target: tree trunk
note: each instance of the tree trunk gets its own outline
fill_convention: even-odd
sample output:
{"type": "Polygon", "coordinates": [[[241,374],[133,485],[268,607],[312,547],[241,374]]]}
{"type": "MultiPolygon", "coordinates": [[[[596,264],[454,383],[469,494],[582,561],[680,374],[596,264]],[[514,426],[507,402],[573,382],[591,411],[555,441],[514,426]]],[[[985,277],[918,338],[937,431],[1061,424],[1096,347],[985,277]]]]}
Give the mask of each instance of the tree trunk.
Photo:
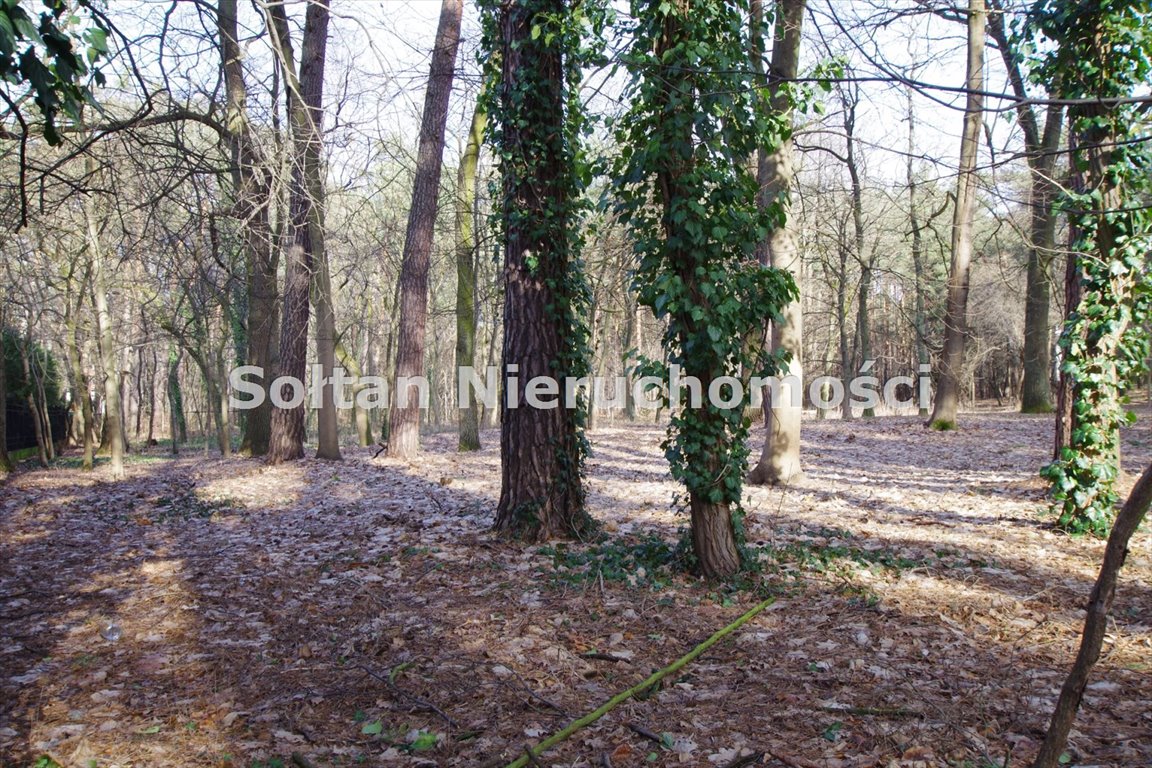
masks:
{"type": "MultiPolygon", "coordinates": [[[[855,126],[858,92],[849,96],[846,89],[841,88],[845,108],[846,164],[849,174],[851,191],[854,253],[861,270],[857,301],[857,321],[856,325],[859,355],[859,370],[867,370],[873,362],[869,308],[875,253],[865,258],[865,234],[863,220],[863,194],[856,154],[855,126]]],[[[873,418],[875,414],[874,408],[866,407],[862,409],[862,418],[873,418]]],[[[845,388],[845,401],[850,400],[850,388],[845,388]]]]}
{"type": "Polygon", "coordinates": [[[359,446],[365,447],[373,444],[369,412],[360,406],[356,401],[357,396],[368,386],[361,382],[362,370],[356,358],[350,354],[342,343],[336,343],[334,352],[340,364],[351,375],[352,385],[353,412],[359,446]]]}
{"type": "MultiPolygon", "coordinates": [[[[1075,394],[1075,383],[1069,374],[1061,371],[1058,381],[1055,414],[1055,423],[1053,453],[1053,461],[1060,461],[1064,459],[1063,450],[1071,445],[1071,437],[1075,424],[1074,404],[1075,394]]],[[[1069,245],[1065,263],[1064,289],[1065,299],[1065,323],[1080,304],[1082,291],[1079,256],[1073,249],[1074,245],[1079,239],[1077,228],[1074,224],[1069,227],[1068,239],[1069,245]]]]}
{"type": "Polygon", "coordinates": [[[1089,674],[1099,658],[1117,585],[1119,573],[1128,553],[1128,544],[1152,504],[1152,465],[1143,473],[1117,517],[1109,537],[1100,571],[1090,595],[1080,647],[1074,663],[1064,683],[1044,741],[1031,768],[1057,768],[1088,681],[1089,674]]]}
{"type": "Polygon", "coordinates": [[[626,397],[625,402],[625,417],[630,422],[634,422],[638,415],[638,404],[634,391],[636,379],[635,372],[636,360],[631,354],[634,351],[640,352],[643,344],[642,331],[642,319],[640,313],[640,308],[636,303],[631,291],[626,293],[625,310],[625,329],[621,362],[625,372],[626,397]]]}
{"type": "MultiPolygon", "coordinates": [[[[461,160],[457,182],[457,202],[455,215],[457,283],[456,314],[456,367],[474,366],[476,353],[476,240],[473,228],[477,166],[487,121],[486,111],[480,103],[475,108],[465,150],[461,160]]],[[[479,410],[474,392],[469,388],[467,406],[459,409],[459,435],[458,450],[463,451],[480,450],[479,427],[479,410]]]]}
{"type": "Polygon", "coordinates": [[[568,206],[573,192],[573,148],[567,144],[565,63],[560,41],[532,31],[569,12],[565,0],[535,0],[504,5],[499,21],[501,78],[498,94],[504,252],[504,325],[501,408],[501,491],[494,528],[509,535],[528,540],[542,540],[555,536],[582,536],[590,530],[582,481],[584,441],[579,410],[560,407],[548,410],[528,406],[510,407],[512,378],[524,383],[540,375],[558,380],[585,372],[573,351],[586,336],[575,317],[573,281],[579,279],[571,260],[568,206]]]}
{"type": "Polygon", "coordinates": [[[731,517],[732,512],[728,504],[712,502],[692,492],[689,502],[693,550],[700,564],[701,574],[707,579],[726,578],[738,573],[741,565],[731,517]]]}
{"type": "MultiPolygon", "coordinates": [[[[245,363],[265,371],[263,383],[266,389],[272,372],[272,359],[277,321],[277,275],[279,252],[273,245],[269,214],[271,180],[266,160],[252,131],[247,110],[247,92],[237,26],[237,0],[219,0],[217,16],[226,104],[224,120],[225,140],[230,153],[233,194],[233,217],[240,223],[245,251],[247,308],[247,346],[245,363]]],[[[266,396],[261,406],[246,410],[240,452],[249,456],[261,456],[268,452],[272,404],[266,396]]]]}
{"type": "MultiPolygon", "coordinates": [[[[782,309],[780,321],[772,324],[771,345],[773,349],[787,351],[791,356],[790,363],[778,373],[782,377],[793,377],[801,392],[784,395],[790,402],[770,402],[766,392],[766,436],[759,461],[749,474],[748,481],[753,484],[788,484],[802,476],[800,448],[803,380],[802,355],[802,304],[798,299],[782,309]]],[[[795,174],[793,141],[788,137],[775,153],[758,152],[759,201],[763,207],[778,202],[783,206],[786,218],[784,223],[772,231],[758,254],[761,263],[787,271],[792,275],[798,289],[802,287],[801,259],[790,217],[790,200],[795,174]]],[[[797,76],[801,41],[801,30],[806,0],[777,0],[776,20],[768,84],[769,107],[776,113],[791,113],[792,105],[781,84],[790,82],[797,76]]],[[[759,46],[763,23],[754,19],[754,38],[759,46]]],[[[753,58],[754,67],[761,68],[761,57],[756,54],[753,58]]]]}
{"type": "Polygon", "coordinates": [[[222,349],[218,349],[213,360],[213,369],[209,372],[212,376],[213,382],[212,390],[215,396],[217,425],[217,441],[221,456],[226,458],[232,455],[231,442],[231,412],[228,394],[228,374],[222,349]]]}
{"type": "MultiPolygon", "coordinates": [[[[33,357],[30,361],[30,372],[32,388],[36,405],[35,416],[41,426],[41,430],[44,440],[44,451],[49,461],[56,459],[55,439],[53,433],[48,407],[47,394],[44,385],[43,366],[33,357]]],[[[29,348],[34,356],[36,349],[30,345],[29,348]]]]}
{"type": "Polygon", "coordinates": [[[156,399],[156,390],[155,383],[158,367],[158,359],[155,345],[152,345],[151,352],[151,364],[149,370],[148,384],[147,388],[148,400],[148,418],[146,446],[150,446],[154,444],[156,399]]]}
{"type": "Polygon", "coordinates": [[[1023,362],[1024,368],[1021,409],[1025,413],[1047,413],[1053,410],[1051,386],[1052,375],[1051,350],[1052,346],[1049,321],[1051,285],[1050,267],[1056,252],[1056,231],[1057,217],[1053,210],[1054,202],[1060,191],[1054,176],[1063,120],[1061,108],[1052,105],[1048,113],[1041,144],[1036,150],[1036,158],[1031,164],[1032,181],[1031,196],[1031,241],[1028,254],[1023,362]]]}
{"type": "Polygon", "coordinates": [[[930,422],[936,428],[950,429],[955,427],[959,402],[967,326],[967,311],[970,266],[973,244],[973,224],[976,190],[976,166],[983,112],[985,0],[969,0],[968,15],[968,54],[966,74],[967,93],[951,242],[951,259],[945,320],[945,335],[938,389],[930,422]]]}
{"type": "Polygon", "coordinates": [[[89,201],[85,208],[87,232],[87,244],[93,278],[93,293],[97,318],[98,342],[104,375],[104,423],[102,444],[106,444],[111,457],[111,472],[113,479],[118,480],[125,476],[124,463],[125,445],[121,415],[121,380],[116,351],[115,334],[107,300],[108,288],[107,261],[101,247],[95,218],[89,201]]]}
{"type": "MultiPolygon", "coordinates": [[[[927,319],[925,305],[925,291],[924,256],[922,228],[917,209],[919,188],[914,169],[915,141],[915,117],[911,86],[906,89],[907,101],[907,114],[909,126],[906,173],[908,189],[909,219],[911,234],[911,256],[914,274],[914,315],[913,319],[918,376],[931,362],[927,341],[927,319]]],[[[926,404],[921,404],[918,409],[918,416],[925,419],[930,415],[926,404]]]]}
{"type": "Polygon", "coordinates": [[[851,398],[846,395],[850,390],[850,382],[852,377],[853,353],[849,339],[848,306],[848,276],[849,250],[842,237],[839,249],[839,274],[836,293],[836,316],[838,335],[838,345],[841,388],[843,395],[840,408],[842,421],[850,421],[853,417],[851,398]]]}
{"type": "Polygon", "coordinates": [[[319,409],[317,413],[317,458],[337,461],[342,459],[339,444],[339,430],[334,377],[337,355],[336,351],[337,337],[334,304],[329,265],[325,243],[322,197],[323,181],[317,181],[316,187],[319,196],[315,199],[312,220],[314,259],[314,270],[312,292],[316,318],[316,337],[317,355],[322,377],[327,383],[323,384],[319,409]]]}
{"type": "Polygon", "coordinates": [[[1059,188],[1053,177],[1063,122],[1063,107],[1054,104],[1048,107],[1042,134],[1034,109],[1028,101],[1025,76],[1021,66],[1022,57],[1007,33],[1001,0],[991,0],[990,7],[994,12],[988,18],[988,32],[995,42],[1004,62],[1017,103],[1017,120],[1023,134],[1031,178],[1030,203],[1030,240],[1028,253],[1023,360],[1024,374],[1021,397],[1021,413],[1047,413],[1052,411],[1051,374],[1051,344],[1049,322],[1051,281],[1049,268],[1055,253],[1056,222],[1053,207],[1059,188]]]}
{"type": "Polygon", "coordinates": [[[463,0],[442,0],[442,4],[422,118],[418,154],[400,278],[401,292],[400,321],[395,371],[397,386],[389,416],[388,456],[411,459],[419,451],[420,404],[412,392],[399,391],[400,377],[413,378],[423,376],[428,293],[428,276],[440,188],[446,123],[460,33],[463,0]]]}
{"type": "Polygon", "coordinates": [[[94,416],[89,388],[90,383],[82,362],[79,317],[83,304],[85,278],[76,292],[75,305],[71,297],[72,283],[69,279],[65,316],[65,345],[72,374],[73,390],[72,407],[82,448],[82,470],[89,471],[93,470],[95,449],[94,416]]]}
{"type": "MultiPolygon", "coordinates": [[[[286,275],[280,334],[280,375],[291,377],[302,383],[306,380],[310,290],[317,238],[322,242],[317,211],[322,204],[321,172],[323,80],[329,17],[328,0],[315,0],[307,9],[302,43],[299,77],[295,73],[294,55],[286,13],[282,4],[269,4],[267,11],[281,66],[288,82],[287,99],[292,132],[293,156],[289,210],[289,245],[286,256],[286,275]]],[[[274,407],[271,420],[271,432],[268,457],[271,464],[303,458],[304,452],[306,403],[302,402],[295,407],[274,407]]],[[[281,395],[286,402],[292,397],[291,389],[283,386],[281,395]]]]}
{"type": "Polygon", "coordinates": [[[184,411],[182,394],[179,379],[179,368],[181,357],[177,345],[173,344],[169,347],[166,390],[169,406],[171,453],[175,455],[179,452],[179,444],[187,441],[187,424],[184,411]]]}
{"type": "Polygon", "coordinates": [[[0,304],[0,473],[7,473],[12,472],[14,468],[7,447],[7,401],[6,358],[6,334],[4,334],[6,304],[0,304]]]}

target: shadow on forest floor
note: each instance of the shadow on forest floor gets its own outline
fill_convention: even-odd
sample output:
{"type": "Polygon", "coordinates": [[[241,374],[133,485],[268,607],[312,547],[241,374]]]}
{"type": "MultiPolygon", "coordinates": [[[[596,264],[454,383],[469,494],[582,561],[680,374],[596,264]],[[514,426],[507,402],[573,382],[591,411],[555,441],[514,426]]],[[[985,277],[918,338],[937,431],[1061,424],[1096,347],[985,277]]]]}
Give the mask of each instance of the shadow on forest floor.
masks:
{"type": "MultiPolygon", "coordinates": [[[[771,609],[645,700],[631,701],[549,754],[546,765],[587,765],[726,765],[746,750],[767,752],[762,765],[874,766],[952,765],[1021,764],[1032,754],[1078,638],[1081,607],[1102,553],[1102,542],[1060,536],[1042,524],[1043,489],[1035,475],[1050,440],[1049,420],[985,413],[965,418],[958,433],[928,433],[913,419],[805,423],[806,479],[787,489],[749,488],[748,539],[760,547],[763,570],[740,592],[673,574],[665,564],[683,520],[669,505],[676,491],[664,468],[657,426],[616,427],[594,432],[588,482],[590,511],[605,525],[602,541],[517,547],[489,533],[500,476],[495,433],[484,433],[485,451],[457,455],[452,434],[430,436],[418,463],[371,459],[372,449],[352,449],[339,465],[309,460],[285,466],[194,456],[135,463],[121,484],[73,469],[23,471],[0,487],[0,766],[24,766],[47,754],[62,765],[273,766],[296,754],[314,765],[477,765],[514,754],[678,657],[765,594],[778,596],[771,609]],[[113,621],[123,636],[111,643],[99,631],[113,621]]],[[[1099,765],[1134,766],[1152,764],[1152,685],[1146,664],[1152,647],[1149,536],[1141,533],[1122,577],[1115,626],[1072,741],[1073,759],[1099,765]]],[[[1147,441],[1129,440],[1131,460],[1147,459],[1147,441]]]]}

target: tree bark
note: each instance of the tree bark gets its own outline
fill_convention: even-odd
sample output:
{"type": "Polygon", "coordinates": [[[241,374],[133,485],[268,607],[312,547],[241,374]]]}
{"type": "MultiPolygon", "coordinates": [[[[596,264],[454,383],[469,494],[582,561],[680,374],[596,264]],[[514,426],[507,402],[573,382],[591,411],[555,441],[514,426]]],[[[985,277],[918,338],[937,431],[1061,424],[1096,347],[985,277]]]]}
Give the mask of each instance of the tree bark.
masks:
{"type": "Polygon", "coordinates": [[[561,380],[573,373],[561,362],[570,351],[568,315],[574,311],[563,285],[573,281],[567,208],[571,192],[572,148],[566,145],[564,58],[558,42],[531,32],[540,22],[562,17],[569,11],[564,0],[535,0],[504,5],[499,19],[501,80],[499,84],[504,248],[504,333],[502,359],[501,438],[501,491],[494,528],[508,535],[527,540],[542,540],[557,536],[583,536],[590,528],[582,483],[583,438],[578,410],[561,407],[545,410],[523,404],[511,408],[513,378],[523,383],[541,375],[561,380]],[[524,114],[540,119],[519,119],[524,114]]]}
{"type": "Polygon", "coordinates": [[[179,369],[181,356],[176,343],[169,347],[166,383],[166,390],[169,406],[171,453],[174,455],[179,453],[179,444],[187,441],[187,424],[184,411],[182,393],[179,380],[179,369]]]}
{"type": "Polygon", "coordinates": [[[1029,103],[1019,52],[1012,44],[1005,27],[1002,0],[991,0],[990,6],[995,12],[988,17],[988,34],[996,43],[1006,68],[1013,93],[1017,98],[1017,121],[1023,134],[1030,172],[1030,241],[1028,249],[1021,413],[1047,413],[1052,411],[1051,372],[1051,344],[1049,320],[1051,287],[1050,266],[1055,254],[1056,222],[1053,207],[1059,188],[1054,175],[1063,122],[1063,106],[1048,106],[1042,133],[1035,111],[1029,103]]]}
{"type": "MultiPolygon", "coordinates": [[[[802,477],[800,449],[803,381],[802,306],[799,298],[782,309],[780,321],[772,324],[771,345],[773,349],[787,351],[791,356],[790,363],[778,373],[782,377],[795,377],[794,386],[799,387],[800,392],[784,393],[789,402],[771,402],[765,391],[766,436],[758,463],[749,473],[748,482],[754,484],[787,484],[802,477]]],[[[793,141],[788,137],[775,153],[758,152],[759,203],[764,207],[778,202],[784,208],[785,222],[773,231],[758,252],[760,263],[790,272],[798,289],[802,289],[802,265],[793,227],[789,222],[791,193],[795,175],[793,141]]],[[[806,0],[777,0],[776,20],[768,83],[769,107],[777,113],[790,113],[792,108],[788,97],[781,86],[797,77],[802,38],[801,31],[806,0]]],[[[759,43],[763,21],[753,20],[755,41],[759,43]]],[[[760,55],[753,55],[753,67],[762,67],[760,55]]]]}
{"type": "Polygon", "coordinates": [[[627,390],[625,394],[625,417],[630,422],[637,420],[639,404],[634,392],[636,377],[635,373],[636,363],[630,352],[641,350],[643,345],[643,336],[642,315],[633,295],[630,290],[625,296],[625,328],[621,362],[625,372],[625,383],[627,390]]]}
{"type": "Polygon", "coordinates": [[[7,447],[7,388],[6,365],[6,335],[4,331],[6,319],[6,304],[0,304],[0,473],[7,473],[12,472],[14,468],[7,447]]]}
{"type": "MultiPolygon", "coordinates": [[[[277,323],[277,275],[279,252],[274,248],[270,222],[271,177],[266,160],[252,130],[247,109],[247,92],[237,26],[237,0],[219,0],[217,16],[222,72],[225,89],[225,142],[230,153],[233,200],[233,216],[240,224],[245,252],[247,308],[246,329],[246,364],[258,367],[265,372],[263,384],[266,389],[272,372],[272,361],[277,323]]],[[[266,396],[261,406],[245,411],[240,453],[250,456],[261,456],[268,452],[272,404],[266,396]]]]}
{"type": "Polygon", "coordinates": [[[440,189],[446,124],[460,34],[462,0],[443,0],[432,58],[421,125],[417,162],[400,277],[401,292],[398,343],[395,370],[397,386],[389,416],[388,455],[397,458],[411,458],[419,452],[420,404],[412,392],[401,392],[399,386],[401,377],[412,378],[423,376],[428,293],[428,275],[440,189]]]}
{"type": "Polygon", "coordinates": [[[121,412],[121,383],[116,351],[115,334],[107,299],[108,289],[107,260],[101,246],[95,217],[89,200],[84,209],[87,232],[87,246],[93,279],[93,292],[97,321],[99,347],[104,376],[104,422],[102,443],[107,444],[111,459],[111,474],[114,481],[125,477],[124,463],[125,445],[121,412]]]}
{"type": "Polygon", "coordinates": [[[324,382],[317,417],[317,458],[337,461],[342,460],[339,442],[339,415],[335,401],[336,395],[334,378],[337,355],[337,335],[333,293],[326,247],[323,205],[323,181],[317,178],[315,186],[317,190],[310,227],[313,231],[314,269],[312,289],[313,304],[316,314],[316,344],[318,361],[324,382]]]}
{"type": "Polygon", "coordinates": [[[73,390],[72,407],[77,432],[82,448],[82,470],[91,471],[94,465],[95,443],[95,423],[89,387],[90,383],[82,362],[81,347],[81,334],[79,318],[82,310],[90,269],[85,269],[85,274],[78,284],[73,281],[74,273],[68,276],[66,284],[64,325],[65,329],[65,347],[67,352],[73,390]]]}
{"type": "MultiPolygon", "coordinates": [[[[487,121],[486,111],[480,103],[475,108],[466,146],[461,160],[457,182],[457,202],[455,215],[457,283],[456,312],[456,367],[474,366],[476,351],[476,240],[473,228],[477,166],[487,121]]],[[[474,392],[469,389],[467,406],[459,409],[459,435],[458,450],[463,451],[480,450],[479,425],[479,411],[474,392]]]]}
{"type": "Polygon", "coordinates": [[[19,350],[24,377],[25,401],[29,417],[32,423],[38,451],[38,461],[42,467],[47,467],[53,456],[50,433],[46,432],[46,405],[40,395],[36,371],[31,355],[35,354],[31,333],[32,327],[30,321],[26,327],[25,339],[19,350]]]}
{"type": "MultiPolygon", "coordinates": [[[[858,93],[848,95],[845,88],[840,89],[844,93],[846,148],[846,166],[849,173],[853,230],[854,255],[860,266],[861,272],[857,300],[857,321],[856,325],[859,355],[857,362],[860,370],[868,370],[873,363],[869,306],[875,258],[875,253],[865,258],[865,232],[863,220],[863,194],[856,154],[855,130],[858,93]]],[[[875,414],[874,408],[866,407],[862,409],[862,418],[873,418],[875,414]]],[[[844,381],[846,407],[850,410],[848,381],[844,381]]]]}
{"type": "Polygon", "coordinates": [[[338,342],[334,350],[337,359],[342,367],[347,370],[352,380],[353,413],[359,446],[365,447],[373,444],[369,412],[360,406],[356,401],[358,394],[368,386],[360,381],[363,375],[362,370],[355,356],[350,353],[343,344],[338,342]]]}
{"type": "MultiPolygon", "coordinates": [[[[299,77],[295,73],[294,55],[286,13],[282,4],[269,4],[269,24],[288,86],[286,90],[293,148],[285,286],[280,334],[280,374],[303,382],[307,381],[307,343],[312,275],[318,235],[322,246],[321,222],[316,209],[323,204],[320,159],[322,146],[323,78],[329,17],[328,0],[315,0],[307,9],[302,43],[299,77]]],[[[273,407],[268,461],[274,463],[304,458],[305,402],[293,408],[273,407]]],[[[286,385],[280,394],[287,402],[293,394],[286,385]]]]}
{"type": "MultiPolygon", "coordinates": [[[[931,362],[927,341],[927,318],[925,306],[925,277],[922,226],[918,212],[918,200],[919,184],[915,174],[914,164],[915,146],[915,116],[911,86],[906,89],[907,103],[907,116],[909,125],[906,172],[908,191],[909,219],[911,234],[911,256],[914,274],[914,325],[916,357],[918,366],[918,376],[931,362]]],[[[921,404],[918,409],[918,416],[925,419],[930,415],[926,404],[921,404]]]]}
{"type": "Polygon", "coordinates": [[[1152,504],[1152,465],[1143,472],[1117,517],[1109,536],[1101,568],[1089,598],[1081,643],[1076,659],[1064,683],[1044,741],[1031,768],[1057,768],[1088,681],[1089,674],[1099,658],[1117,585],[1119,573],[1128,553],[1128,544],[1152,504]]]}
{"type": "Polygon", "coordinates": [[[945,320],[945,340],[941,359],[939,382],[930,423],[937,428],[951,429],[956,426],[967,329],[967,311],[970,266],[973,246],[973,224],[976,190],[976,166],[983,112],[985,25],[986,16],[984,0],[968,0],[968,52],[966,74],[967,93],[951,240],[951,259],[945,320]]]}
{"type": "MultiPolygon", "coordinates": [[[[1053,453],[1053,461],[1063,460],[1063,450],[1071,445],[1071,437],[1075,424],[1074,402],[1075,396],[1075,383],[1069,374],[1061,371],[1058,381],[1055,414],[1055,423],[1053,453]]],[[[1064,289],[1065,323],[1079,305],[1082,297],[1082,289],[1079,256],[1072,248],[1079,238],[1078,229],[1074,224],[1069,227],[1068,240],[1069,246],[1065,264],[1064,289]]]]}

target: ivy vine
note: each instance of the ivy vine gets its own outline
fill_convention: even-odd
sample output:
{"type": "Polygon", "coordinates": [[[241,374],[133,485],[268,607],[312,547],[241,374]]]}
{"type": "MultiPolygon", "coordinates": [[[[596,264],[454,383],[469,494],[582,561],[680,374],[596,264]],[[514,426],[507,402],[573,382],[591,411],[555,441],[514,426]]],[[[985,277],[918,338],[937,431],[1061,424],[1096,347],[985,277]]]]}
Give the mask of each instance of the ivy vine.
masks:
{"type": "MultiPolygon", "coordinates": [[[[49,144],[56,145],[62,141],[55,122],[59,112],[78,120],[82,105],[91,101],[91,93],[84,79],[90,74],[95,85],[103,85],[105,80],[101,71],[92,68],[101,57],[107,54],[107,32],[99,15],[91,14],[90,25],[83,29],[84,20],[72,10],[73,5],[62,0],[42,0],[43,10],[36,18],[21,6],[20,0],[0,0],[0,81],[10,84],[25,84],[29,86],[35,103],[44,118],[44,135],[49,144]]],[[[16,101],[5,88],[0,88],[0,97],[22,122],[16,101]]],[[[86,2],[79,2],[79,7],[92,11],[86,2]]]]}
{"type": "MultiPolygon", "coordinates": [[[[614,126],[620,153],[615,170],[618,209],[632,236],[636,260],[634,286],[641,304],[651,308],[663,324],[664,361],[644,361],[641,373],[662,378],[669,399],[671,365],[680,366],[682,375],[698,377],[706,391],[720,377],[733,377],[719,388],[726,399],[741,376],[774,372],[782,358],[768,354],[753,332],[797,295],[795,284],[785,272],[761,266],[754,258],[755,248],[785,215],[777,202],[764,211],[755,205],[758,186],[747,161],[758,150],[774,151],[791,131],[790,120],[766,110],[750,69],[746,3],[730,0],[632,0],[631,50],[623,57],[630,77],[630,108],[614,126]]],[[[747,438],[751,420],[745,416],[747,390],[735,407],[721,407],[705,395],[698,408],[688,402],[673,412],[664,448],[673,476],[685,486],[689,503],[702,502],[729,508],[738,543],[742,529],[741,493],[748,460],[747,438]]]]}
{"type": "Polygon", "coordinates": [[[1105,535],[1112,523],[1118,498],[1115,483],[1119,469],[1119,428],[1132,418],[1123,406],[1123,392],[1144,370],[1148,352],[1147,322],[1152,304],[1147,268],[1148,253],[1152,252],[1152,213],[1147,206],[1152,188],[1152,158],[1148,146],[1148,127],[1133,105],[1120,103],[1145,85],[1152,70],[1152,20],[1146,0],[1103,0],[1091,4],[1066,0],[1043,0],[1034,7],[1028,21],[1034,31],[1056,45],[1038,59],[1032,76],[1053,85],[1064,99],[1082,100],[1070,109],[1073,173],[1082,180],[1063,196],[1060,205],[1074,234],[1073,253],[1078,262],[1082,299],[1068,315],[1059,340],[1063,371],[1073,386],[1073,423],[1068,447],[1042,474],[1051,481],[1058,526],[1072,532],[1105,535]]]}
{"type": "MultiPolygon", "coordinates": [[[[501,179],[492,186],[494,209],[491,219],[497,243],[504,243],[511,228],[519,230],[527,241],[548,244],[547,248],[528,254],[528,271],[546,284],[553,299],[546,308],[546,318],[566,341],[550,364],[555,380],[589,375],[589,333],[586,321],[591,295],[581,255],[584,243],[582,224],[590,203],[583,193],[594,174],[583,144],[594,125],[579,96],[583,68],[603,63],[603,33],[613,17],[605,1],[588,0],[570,5],[563,0],[519,0],[512,4],[494,0],[481,1],[483,32],[481,51],[486,71],[483,105],[490,116],[488,137],[494,149],[501,179]],[[518,57],[515,82],[504,82],[500,52],[507,43],[501,25],[509,22],[509,14],[516,14],[515,24],[530,23],[528,34],[511,41],[518,57]],[[558,87],[563,88],[562,125],[560,131],[524,131],[524,127],[556,124],[555,101],[545,96],[558,87]],[[559,59],[560,71],[549,69],[559,59]]],[[[557,470],[552,492],[576,498],[579,511],[569,522],[572,534],[581,535],[592,529],[592,520],[583,510],[584,463],[590,449],[585,435],[586,403],[582,394],[577,409],[564,410],[572,425],[560,444],[553,446],[557,470]]],[[[512,511],[516,529],[524,538],[536,538],[542,499],[536,499],[512,511]]]]}

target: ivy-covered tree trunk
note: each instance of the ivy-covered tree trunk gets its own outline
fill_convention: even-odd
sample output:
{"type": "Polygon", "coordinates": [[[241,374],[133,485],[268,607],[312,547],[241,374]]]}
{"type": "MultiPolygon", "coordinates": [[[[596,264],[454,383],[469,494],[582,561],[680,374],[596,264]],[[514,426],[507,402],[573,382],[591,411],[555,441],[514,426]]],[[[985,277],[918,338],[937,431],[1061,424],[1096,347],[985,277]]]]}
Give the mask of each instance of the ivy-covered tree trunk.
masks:
{"type": "Polygon", "coordinates": [[[757,332],[767,315],[780,328],[788,328],[780,312],[798,296],[786,270],[767,268],[754,259],[763,232],[770,230],[784,212],[778,195],[766,206],[759,205],[757,183],[745,160],[757,148],[773,156],[791,129],[788,116],[765,110],[747,68],[749,37],[745,24],[746,5],[728,0],[633,0],[632,16],[638,20],[635,44],[627,59],[633,81],[631,110],[618,123],[622,155],[616,178],[623,217],[638,244],[639,258],[635,281],[640,301],[666,322],[663,342],[668,364],[679,366],[682,379],[697,378],[701,396],[698,402],[669,377],[672,417],[669,438],[664,445],[674,477],[686,485],[693,549],[701,573],[708,578],[726,578],[740,570],[741,487],[747,466],[748,423],[742,412],[748,401],[739,377],[747,371],[777,372],[781,357],[767,357],[757,332]]]}
{"type": "Polygon", "coordinates": [[[1068,444],[1044,473],[1052,482],[1061,528],[1104,536],[1112,522],[1118,497],[1114,486],[1120,470],[1119,429],[1130,418],[1121,404],[1122,391],[1143,371],[1148,354],[1146,324],[1152,314],[1146,256],[1152,249],[1152,217],[1145,203],[1152,188],[1147,169],[1152,162],[1138,112],[1127,100],[1145,88],[1152,71],[1152,40],[1146,33],[1147,3],[1128,0],[1102,5],[1086,5],[1065,0],[1048,0],[1032,9],[1037,28],[1057,46],[1048,53],[1040,72],[1060,85],[1061,95],[1075,100],[1069,111],[1073,175],[1072,189],[1063,202],[1074,238],[1068,276],[1078,276],[1079,299],[1070,295],[1070,310],[1059,342],[1064,356],[1060,406],[1069,410],[1064,426],[1068,444]]]}
{"type": "Polygon", "coordinates": [[[400,278],[400,317],[395,372],[397,387],[389,414],[388,455],[397,458],[413,458],[420,449],[420,403],[414,392],[400,391],[401,378],[413,379],[424,375],[425,341],[428,295],[428,278],[439,197],[446,123],[460,33],[463,0],[443,0],[432,58],[420,131],[420,138],[400,278]]]}
{"type": "Polygon", "coordinates": [[[591,530],[582,482],[585,445],[583,408],[564,408],[562,391],[556,408],[537,408],[515,399],[523,384],[537,377],[549,377],[563,384],[565,377],[585,375],[587,332],[578,315],[588,292],[573,253],[572,215],[577,193],[575,142],[568,112],[572,83],[569,57],[579,42],[578,33],[568,27],[569,11],[565,0],[526,0],[502,5],[488,21],[501,72],[491,110],[502,183],[500,221],[504,242],[504,338],[502,358],[501,441],[501,491],[495,522],[496,529],[519,539],[542,540],[557,536],[583,536],[591,530]]]}
{"type": "MultiPolygon", "coordinates": [[[[455,216],[457,283],[456,308],[456,341],[455,358],[457,369],[475,365],[476,343],[476,240],[473,223],[475,214],[476,182],[477,167],[487,121],[487,113],[482,103],[478,103],[475,108],[464,153],[461,159],[457,180],[457,196],[455,216]]],[[[458,450],[463,451],[480,450],[479,425],[479,409],[474,392],[469,388],[467,405],[459,409],[459,427],[458,450]]]]}
{"type": "Polygon", "coordinates": [[[941,355],[939,381],[930,422],[936,429],[952,429],[956,425],[966,340],[970,266],[973,247],[973,225],[976,191],[976,166],[983,112],[984,62],[986,13],[984,0],[969,0],[967,12],[967,60],[966,79],[967,91],[951,240],[951,261],[945,317],[944,349],[941,355]]]}
{"type": "MultiPolygon", "coordinates": [[[[772,323],[771,337],[772,349],[789,354],[789,361],[780,372],[781,378],[794,378],[795,391],[786,391],[783,398],[788,402],[766,402],[766,436],[758,463],[749,474],[748,481],[754,484],[788,484],[803,475],[800,451],[803,387],[803,314],[801,301],[798,295],[772,323]]],[[[794,152],[791,136],[787,136],[776,148],[761,147],[757,149],[758,162],[759,204],[763,210],[779,205],[785,221],[772,229],[767,239],[758,249],[759,263],[787,271],[797,286],[802,284],[802,262],[794,231],[788,220],[792,189],[795,177],[794,152]]],[[[768,76],[768,108],[777,114],[790,116],[793,107],[785,85],[797,76],[806,0],[777,0],[770,69],[768,76]]],[[[753,52],[763,52],[763,25],[753,17],[753,52]]],[[[753,55],[753,69],[763,72],[761,55],[753,55]]]]}
{"type": "MultiPolygon", "coordinates": [[[[1052,458],[1054,463],[1061,461],[1065,450],[1071,447],[1072,432],[1075,427],[1075,382],[1070,372],[1062,365],[1058,378],[1055,409],[1055,423],[1052,458]]],[[[1068,246],[1065,258],[1064,281],[1064,327],[1074,320],[1083,292],[1080,262],[1081,256],[1073,250],[1080,237],[1077,222],[1070,222],[1068,236],[1068,246]]],[[[1060,344],[1066,344],[1069,338],[1065,329],[1061,331],[1060,344]]],[[[1073,149],[1075,145],[1074,138],[1070,137],[1069,142],[1073,149]]]]}

